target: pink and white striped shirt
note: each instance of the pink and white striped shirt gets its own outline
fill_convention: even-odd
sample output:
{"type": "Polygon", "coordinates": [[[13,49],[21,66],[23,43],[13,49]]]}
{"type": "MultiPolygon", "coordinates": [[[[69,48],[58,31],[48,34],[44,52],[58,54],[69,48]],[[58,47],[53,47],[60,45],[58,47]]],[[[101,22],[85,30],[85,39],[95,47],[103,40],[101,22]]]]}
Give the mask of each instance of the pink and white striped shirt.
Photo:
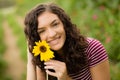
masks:
{"type": "Polygon", "coordinates": [[[77,73],[70,74],[70,75],[73,80],[92,80],[91,74],[90,71],[90,67],[92,67],[106,60],[107,58],[108,60],[108,57],[106,51],[104,47],[98,40],[90,38],[87,39],[88,43],[88,48],[86,48],[86,54],[88,61],[88,66],[83,69],[82,70],[77,72],[77,73]]]}

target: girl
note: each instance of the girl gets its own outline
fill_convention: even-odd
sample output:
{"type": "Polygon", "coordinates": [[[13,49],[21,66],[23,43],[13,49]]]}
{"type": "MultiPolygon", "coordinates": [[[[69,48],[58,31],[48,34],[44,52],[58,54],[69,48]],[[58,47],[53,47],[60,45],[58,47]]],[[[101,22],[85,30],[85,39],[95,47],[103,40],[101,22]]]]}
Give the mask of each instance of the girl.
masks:
{"type": "Polygon", "coordinates": [[[90,38],[86,38],[86,37],[80,34],[79,30],[76,26],[76,25],[72,23],[70,18],[68,16],[64,11],[64,10],[54,4],[41,4],[39,5],[33,9],[26,15],[24,23],[25,23],[25,34],[27,38],[28,44],[28,52],[27,75],[27,80],[45,80],[45,73],[49,74],[49,80],[95,80],[110,80],[109,68],[109,64],[108,57],[105,50],[103,46],[98,40],[90,38]],[[36,41],[40,41],[38,40],[45,40],[49,45],[52,51],[54,51],[55,57],[56,58],[45,62],[40,61],[39,59],[40,57],[39,56],[35,57],[33,57],[32,49],[35,44],[36,41]]]}

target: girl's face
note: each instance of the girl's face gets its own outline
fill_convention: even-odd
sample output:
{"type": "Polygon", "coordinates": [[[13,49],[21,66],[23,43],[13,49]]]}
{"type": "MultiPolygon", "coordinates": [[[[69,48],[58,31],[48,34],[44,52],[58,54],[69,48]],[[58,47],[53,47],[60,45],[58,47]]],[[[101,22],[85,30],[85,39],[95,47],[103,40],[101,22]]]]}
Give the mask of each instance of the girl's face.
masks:
{"type": "Polygon", "coordinates": [[[54,14],[50,12],[46,12],[42,13],[39,17],[38,15],[38,32],[41,39],[42,40],[48,41],[46,42],[50,45],[51,49],[57,51],[62,49],[60,48],[62,48],[64,44],[66,39],[66,35],[63,24],[56,14],[54,14]]]}

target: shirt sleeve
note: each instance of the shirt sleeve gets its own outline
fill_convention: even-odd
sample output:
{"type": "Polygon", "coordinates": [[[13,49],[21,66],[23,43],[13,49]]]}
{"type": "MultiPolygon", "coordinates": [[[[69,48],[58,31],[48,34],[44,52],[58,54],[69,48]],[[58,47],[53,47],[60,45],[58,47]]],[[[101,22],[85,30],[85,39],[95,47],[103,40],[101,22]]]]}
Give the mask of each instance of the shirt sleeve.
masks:
{"type": "Polygon", "coordinates": [[[101,41],[99,41],[95,39],[94,39],[90,41],[88,47],[86,51],[87,52],[88,62],[90,67],[92,67],[101,62],[109,58],[108,57],[108,56],[106,51],[104,47],[100,42],[101,41]]]}

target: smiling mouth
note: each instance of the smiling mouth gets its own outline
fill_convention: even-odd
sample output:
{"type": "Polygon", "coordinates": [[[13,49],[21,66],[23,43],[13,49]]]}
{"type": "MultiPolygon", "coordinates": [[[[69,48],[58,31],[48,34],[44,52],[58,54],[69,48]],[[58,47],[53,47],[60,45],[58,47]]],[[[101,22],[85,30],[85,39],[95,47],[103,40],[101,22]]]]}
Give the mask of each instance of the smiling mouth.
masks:
{"type": "Polygon", "coordinates": [[[58,41],[60,38],[60,36],[48,42],[50,45],[55,45],[60,41],[58,41]]]}

